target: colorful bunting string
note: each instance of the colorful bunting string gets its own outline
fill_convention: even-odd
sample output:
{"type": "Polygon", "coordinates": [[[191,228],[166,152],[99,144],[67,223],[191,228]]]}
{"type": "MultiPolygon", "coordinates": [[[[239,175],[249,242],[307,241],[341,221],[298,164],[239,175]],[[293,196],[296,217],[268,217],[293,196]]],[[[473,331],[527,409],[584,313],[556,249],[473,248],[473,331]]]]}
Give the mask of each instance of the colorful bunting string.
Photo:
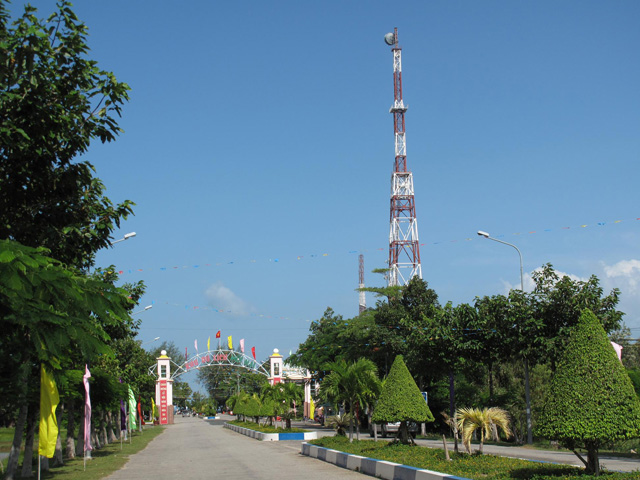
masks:
{"type": "MultiPolygon", "coordinates": [[[[177,266],[153,268],[122,269],[117,271],[118,275],[133,274],[140,272],[146,272],[158,270],[163,271],[170,271],[190,269],[195,269],[203,267],[215,267],[225,265],[234,265],[241,264],[244,262],[235,260],[233,261],[177,266]]],[[[575,229],[583,229],[591,227],[602,227],[619,224],[625,222],[630,222],[640,221],[640,217],[629,220],[602,221],[589,224],[581,224],[577,226],[567,226],[555,228],[547,228],[540,230],[531,230],[523,232],[515,232],[509,235],[517,236],[527,234],[531,235],[541,233],[545,233],[575,229]]],[[[425,247],[450,243],[455,243],[476,240],[475,236],[462,239],[442,240],[433,242],[421,243],[420,246],[425,247]]],[[[302,261],[306,259],[316,259],[330,256],[330,252],[321,254],[299,255],[287,257],[289,259],[295,258],[295,261],[302,261]]],[[[351,249],[343,252],[347,254],[354,254],[365,253],[369,251],[386,251],[388,247],[358,250],[351,249]]],[[[282,261],[278,258],[265,260],[268,262],[278,263],[282,261]]],[[[96,272],[113,273],[115,272],[98,268],[96,272]]],[[[505,238],[510,234],[501,234],[493,236],[496,238],[505,238]]],[[[257,263],[257,259],[250,259],[248,263],[257,263]]]]}

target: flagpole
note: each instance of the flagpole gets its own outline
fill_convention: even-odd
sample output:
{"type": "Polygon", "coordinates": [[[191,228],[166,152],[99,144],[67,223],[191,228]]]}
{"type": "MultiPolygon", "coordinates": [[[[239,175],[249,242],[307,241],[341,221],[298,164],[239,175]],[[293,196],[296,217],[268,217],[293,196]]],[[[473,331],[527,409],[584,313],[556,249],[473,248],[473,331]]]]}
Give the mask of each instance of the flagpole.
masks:
{"type": "Polygon", "coordinates": [[[40,480],[41,476],[41,456],[39,453],[38,458],[38,480],[40,480]]]}

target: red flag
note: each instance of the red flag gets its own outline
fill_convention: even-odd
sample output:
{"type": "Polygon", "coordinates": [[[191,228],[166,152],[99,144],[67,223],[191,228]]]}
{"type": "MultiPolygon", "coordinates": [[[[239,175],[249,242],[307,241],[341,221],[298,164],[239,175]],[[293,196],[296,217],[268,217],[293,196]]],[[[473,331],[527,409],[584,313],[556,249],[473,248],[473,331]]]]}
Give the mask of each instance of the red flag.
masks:
{"type": "Polygon", "coordinates": [[[255,347],[252,347],[251,350],[254,360],[256,360],[256,358],[255,347]]]}
{"type": "Polygon", "coordinates": [[[141,425],[145,425],[144,419],[142,413],[141,404],[141,400],[139,395],[138,400],[137,407],[138,413],[141,423],[141,425]]]}
{"type": "Polygon", "coordinates": [[[221,336],[221,331],[218,331],[216,334],[216,338],[220,338],[221,336]]]}

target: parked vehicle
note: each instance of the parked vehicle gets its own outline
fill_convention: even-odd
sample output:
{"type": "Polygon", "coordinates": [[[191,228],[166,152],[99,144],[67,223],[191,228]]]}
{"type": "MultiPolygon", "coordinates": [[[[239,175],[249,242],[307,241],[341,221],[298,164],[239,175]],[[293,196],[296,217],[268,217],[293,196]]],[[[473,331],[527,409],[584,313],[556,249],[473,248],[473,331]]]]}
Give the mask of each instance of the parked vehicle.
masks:
{"type": "MultiPolygon", "coordinates": [[[[390,435],[395,435],[398,431],[400,427],[400,422],[387,422],[389,423],[377,424],[370,423],[369,428],[369,433],[371,437],[374,437],[374,427],[376,430],[378,435],[380,435],[383,439],[390,435]]],[[[412,437],[415,438],[419,429],[419,425],[415,422],[409,422],[408,427],[409,432],[412,437]]]]}

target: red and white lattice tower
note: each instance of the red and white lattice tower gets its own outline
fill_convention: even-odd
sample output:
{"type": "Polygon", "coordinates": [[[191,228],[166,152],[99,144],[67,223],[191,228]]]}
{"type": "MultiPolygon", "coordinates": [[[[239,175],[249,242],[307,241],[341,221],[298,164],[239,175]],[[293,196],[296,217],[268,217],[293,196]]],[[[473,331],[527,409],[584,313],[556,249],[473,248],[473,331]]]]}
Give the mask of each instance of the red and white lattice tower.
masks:
{"type": "Polygon", "coordinates": [[[362,253],[359,256],[359,314],[366,310],[366,306],[365,291],[363,290],[365,286],[364,281],[364,257],[362,253]]]}
{"type": "Polygon", "coordinates": [[[385,34],[385,42],[392,46],[394,74],[394,102],[390,110],[394,118],[395,146],[395,157],[394,168],[391,179],[390,222],[389,247],[389,263],[388,286],[404,286],[415,276],[422,277],[419,249],[418,230],[415,207],[413,180],[412,173],[407,169],[406,152],[405,121],[405,113],[407,109],[403,102],[402,91],[402,73],[401,48],[398,44],[397,27],[393,33],[385,34]]]}

